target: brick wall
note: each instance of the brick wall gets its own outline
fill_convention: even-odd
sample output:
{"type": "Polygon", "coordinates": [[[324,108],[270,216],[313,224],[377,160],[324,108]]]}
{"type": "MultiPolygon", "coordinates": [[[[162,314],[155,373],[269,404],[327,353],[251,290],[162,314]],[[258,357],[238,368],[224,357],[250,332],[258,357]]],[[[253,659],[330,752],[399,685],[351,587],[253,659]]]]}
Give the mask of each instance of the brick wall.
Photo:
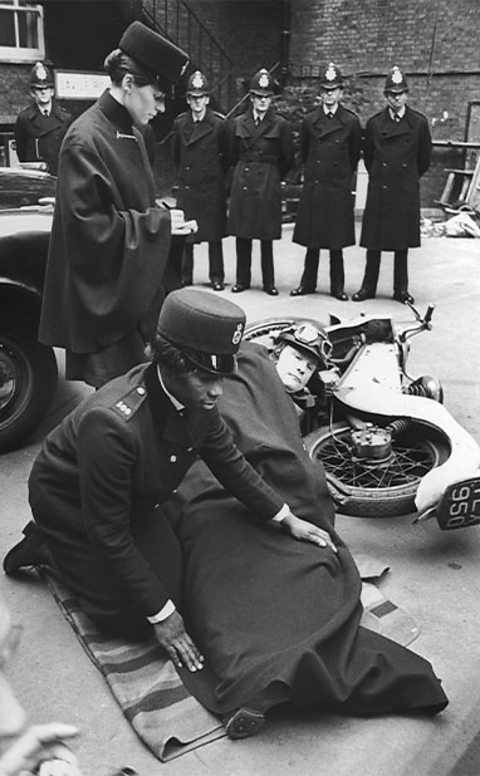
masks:
{"type": "MultiPolygon", "coordinates": [[[[346,103],[356,110],[362,121],[384,106],[383,91],[385,74],[393,64],[398,64],[409,75],[410,105],[426,114],[430,122],[434,140],[466,140],[466,127],[469,101],[480,100],[480,49],[478,45],[478,31],[480,27],[480,3],[475,0],[350,0],[292,0],[292,28],[290,54],[293,82],[314,85],[320,68],[330,61],[336,62],[347,77],[346,103]]],[[[432,167],[422,182],[422,205],[433,206],[443,188],[446,167],[463,167],[464,152],[438,148],[434,150],[432,167]]]]}

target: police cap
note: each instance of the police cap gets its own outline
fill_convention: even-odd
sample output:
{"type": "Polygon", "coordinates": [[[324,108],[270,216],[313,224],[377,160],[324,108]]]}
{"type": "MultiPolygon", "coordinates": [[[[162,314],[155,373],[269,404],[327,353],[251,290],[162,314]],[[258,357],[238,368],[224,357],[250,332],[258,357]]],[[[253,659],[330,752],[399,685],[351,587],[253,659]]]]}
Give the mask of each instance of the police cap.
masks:
{"type": "Polygon", "coordinates": [[[220,299],[215,295],[196,289],[184,288],[173,291],[167,296],[160,313],[157,325],[157,332],[180,349],[193,364],[210,373],[218,375],[228,374],[234,371],[236,363],[235,357],[242,339],[246,319],[244,311],[236,304],[224,299],[220,299]]]}
{"type": "Polygon", "coordinates": [[[53,88],[54,84],[52,75],[49,69],[43,63],[39,61],[33,67],[30,74],[30,88],[53,88]]]}
{"type": "Polygon", "coordinates": [[[398,66],[394,66],[391,71],[388,75],[386,79],[384,92],[400,93],[408,91],[408,86],[407,81],[404,75],[398,66]]]}
{"type": "Polygon", "coordinates": [[[250,87],[250,93],[257,96],[272,96],[274,93],[274,80],[266,69],[262,68],[254,74],[251,80],[250,87]]]}
{"type": "Polygon", "coordinates": [[[332,90],[338,88],[343,88],[343,77],[341,71],[337,66],[330,62],[327,67],[323,70],[320,82],[320,87],[325,90],[332,90]]]}
{"type": "Polygon", "coordinates": [[[209,94],[209,89],[207,80],[203,74],[200,70],[196,70],[188,79],[186,94],[188,95],[197,97],[204,96],[209,94]]]}
{"type": "Polygon", "coordinates": [[[152,82],[156,81],[164,91],[178,82],[189,61],[188,54],[171,42],[139,21],[135,21],[125,30],[119,43],[118,48],[137,62],[152,74],[152,82]]]}

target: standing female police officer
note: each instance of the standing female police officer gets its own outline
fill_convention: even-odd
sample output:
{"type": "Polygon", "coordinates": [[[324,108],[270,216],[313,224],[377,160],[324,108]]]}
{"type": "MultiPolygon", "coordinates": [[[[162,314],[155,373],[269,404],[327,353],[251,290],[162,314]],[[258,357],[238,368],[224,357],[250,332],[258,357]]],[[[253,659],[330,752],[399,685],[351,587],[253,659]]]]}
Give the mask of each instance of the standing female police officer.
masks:
{"type": "Polygon", "coordinates": [[[154,363],[139,365],[93,394],[48,435],[34,464],[29,481],[29,497],[35,523],[26,527],[26,538],[9,552],[4,561],[5,572],[14,574],[20,567],[42,561],[41,545],[45,541],[64,582],[76,593],[85,612],[107,628],[131,636],[141,637],[149,633],[151,623],[158,639],[176,663],[195,671],[202,667],[202,657],[186,632],[175,606],[181,602],[182,576],[182,555],[167,515],[174,513],[173,493],[199,454],[223,485],[263,521],[278,520],[297,539],[310,541],[323,547],[331,546],[330,536],[320,528],[296,517],[243,458],[215,405],[222,392],[221,376],[233,370],[245,323],[245,314],[238,306],[206,292],[186,288],[170,293],[162,307],[153,344],[154,363]]]}
{"type": "Polygon", "coordinates": [[[294,159],[294,152],[292,132],[286,120],[275,115],[271,107],[273,93],[273,80],[266,69],[262,69],[253,76],[250,91],[251,109],[234,119],[232,129],[232,163],[234,167],[229,216],[229,233],[236,236],[237,264],[236,282],[231,291],[237,293],[250,287],[251,269],[252,239],[259,239],[261,244],[261,259],[263,290],[270,295],[277,295],[279,291],[275,288],[272,240],[281,238],[281,181],[292,166],[294,159]]]}
{"type": "Polygon", "coordinates": [[[154,181],[143,138],[135,124],[146,126],[158,111],[164,112],[164,93],[180,76],[188,61],[185,53],[140,22],[134,22],[125,31],[116,50],[106,57],[105,66],[113,85],[70,126],[61,151],[57,192],[39,333],[41,342],[66,349],[66,379],[81,379],[96,387],[144,360],[144,345],[155,325],[164,293],[162,283],[170,245],[170,234],[182,233],[183,215],[180,211],[167,211],[156,206],[154,181]]]}

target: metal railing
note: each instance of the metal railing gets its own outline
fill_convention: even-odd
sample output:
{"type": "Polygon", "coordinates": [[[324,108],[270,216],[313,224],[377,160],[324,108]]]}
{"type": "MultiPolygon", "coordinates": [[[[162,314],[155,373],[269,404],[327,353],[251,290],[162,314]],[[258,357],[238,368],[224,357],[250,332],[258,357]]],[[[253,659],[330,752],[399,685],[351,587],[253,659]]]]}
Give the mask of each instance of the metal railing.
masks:
{"type": "Polygon", "coordinates": [[[163,34],[188,53],[190,58],[190,69],[200,69],[208,79],[213,97],[219,110],[227,113],[236,99],[236,92],[234,78],[234,62],[197,15],[183,0],[148,0],[142,4],[142,12],[146,22],[163,34]]]}

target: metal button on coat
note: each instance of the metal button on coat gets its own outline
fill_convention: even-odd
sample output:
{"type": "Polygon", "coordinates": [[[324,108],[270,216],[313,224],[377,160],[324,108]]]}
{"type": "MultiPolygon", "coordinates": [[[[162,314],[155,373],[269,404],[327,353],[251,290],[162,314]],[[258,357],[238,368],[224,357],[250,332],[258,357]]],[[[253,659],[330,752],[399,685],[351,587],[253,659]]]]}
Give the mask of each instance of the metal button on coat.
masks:
{"type": "Polygon", "coordinates": [[[170,457],[170,463],[175,463],[177,460],[177,456],[173,454],[170,457]]]}

